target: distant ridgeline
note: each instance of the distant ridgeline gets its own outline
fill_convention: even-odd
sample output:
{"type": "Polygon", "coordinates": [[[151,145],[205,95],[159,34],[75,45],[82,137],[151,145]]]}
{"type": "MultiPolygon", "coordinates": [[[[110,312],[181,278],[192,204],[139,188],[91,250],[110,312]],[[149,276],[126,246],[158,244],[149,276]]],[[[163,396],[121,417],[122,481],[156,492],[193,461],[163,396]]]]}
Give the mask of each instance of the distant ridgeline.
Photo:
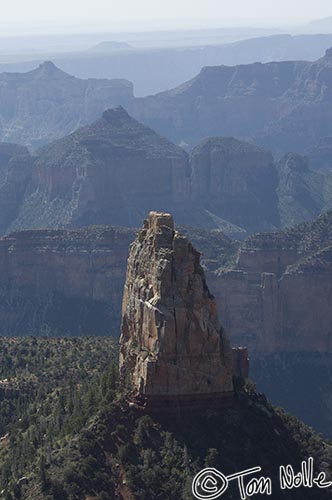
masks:
{"type": "Polygon", "coordinates": [[[331,206],[332,194],[331,141],[327,139],[321,141],[311,152],[309,158],[290,153],[275,163],[271,154],[250,143],[231,138],[214,137],[205,140],[188,155],[184,150],[158,135],[151,129],[131,118],[121,106],[107,111],[95,122],[40,149],[32,155],[24,147],[0,142],[0,233],[5,234],[13,230],[66,227],[70,228],[96,224],[103,224],[126,227],[138,227],[145,213],[152,209],[172,212],[179,224],[208,229],[220,229],[230,236],[241,239],[248,233],[271,230],[305,221],[316,216],[331,206]]]}
{"type": "Polygon", "coordinates": [[[204,67],[196,77],[174,89],[144,98],[136,99],[132,101],[130,110],[135,117],[176,143],[186,143],[190,148],[206,137],[221,136],[233,136],[241,139],[252,140],[261,146],[281,155],[289,151],[303,153],[315,145],[320,138],[332,135],[332,52],[330,48],[323,57],[314,62],[292,61],[246,64],[235,66],[216,66],[204,67]]]}
{"type": "MultiPolygon", "coordinates": [[[[35,69],[26,73],[0,73],[0,140],[20,143],[35,148],[61,137],[94,120],[105,110],[116,105],[123,105],[136,118],[177,144],[185,144],[190,149],[208,137],[223,136],[252,141],[280,155],[289,152],[305,153],[323,137],[332,136],[332,60],[331,49],[327,50],[325,56],[313,61],[303,61],[305,53],[311,60],[331,44],[331,37],[326,35],[304,37],[279,36],[248,40],[221,47],[207,47],[194,51],[187,51],[187,59],[196,58],[199,51],[199,60],[192,66],[193,70],[183,72],[183,80],[199,72],[194,78],[174,88],[169,76],[172,58],[175,58],[174,72],[180,71],[187,66],[186,61],[181,62],[183,51],[160,51],[149,57],[142,51],[124,54],[120,49],[113,60],[102,54],[107,45],[103,44],[77,60],[70,58],[59,61],[62,67],[70,68],[78,74],[90,74],[83,66],[90,65],[95,69],[96,58],[104,56],[104,65],[120,67],[118,58],[132,60],[131,70],[124,64],[124,74],[120,70],[115,74],[138,75],[135,66],[151,68],[152,72],[161,65],[157,58],[162,58],[164,64],[160,71],[168,82],[167,86],[170,90],[146,97],[134,98],[133,83],[125,79],[77,78],[65,73],[50,62],[45,62],[35,69]],[[287,60],[276,62],[240,64],[247,61],[275,61],[279,58],[287,60]],[[240,58],[242,53],[247,51],[253,55],[240,58]],[[317,42],[320,47],[319,51],[312,49],[317,42]],[[222,61],[230,66],[215,65],[222,61]],[[300,47],[292,52],[291,45],[300,47]],[[271,44],[277,48],[270,51],[271,44]]],[[[149,75],[138,76],[142,87],[149,75]]],[[[102,69],[96,74],[105,74],[102,69]]]]}
{"type": "MultiPolygon", "coordinates": [[[[120,327],[122,293],[124,285],[129,247],[135,236],[135,229],[115,228],[104,226],[94,226],[77,230],[30,230],[14,232],[0,240],[0,336],[11,336],[36,335],[40,336],[79,335],[110,335],[118,336],[120,327]]],[[[238,244],[219,232],[181,228],[204,253],[203,263],[207,264],[212,268],[217,268],[234,258],[238,244]]]]}

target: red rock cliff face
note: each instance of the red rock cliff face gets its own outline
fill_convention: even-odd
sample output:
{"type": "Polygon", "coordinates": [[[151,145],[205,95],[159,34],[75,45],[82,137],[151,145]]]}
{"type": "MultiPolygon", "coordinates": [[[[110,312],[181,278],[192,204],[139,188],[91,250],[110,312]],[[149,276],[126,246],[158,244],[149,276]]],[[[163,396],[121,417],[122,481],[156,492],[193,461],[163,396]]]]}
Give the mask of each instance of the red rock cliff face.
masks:
{"type": "Polygon", "coordinates": [[[124,291],[120,345],[120,371],[123,377],[129,374],[134,395],[149,398],[182,398],[200,395],[219,395],[233,392],[232,376],[233,362],[230,348],[218,320],[215,302],[206,285],[203,268],[199,265],[200,255],[185,237],[175,231],[172,217],[168,214],[152,212],[130,249],[126,282],[124,291]]]}
{"type": "Polygon", "coordinates": [[[225,328],[234,344],[238,343],[247,345],[252,353],[293,352],[331,352],[332,346],[331,334],[332,314],[332,257],[330,213],[320,217],[315,221],[284,232],[253,238],[254,244],[244,244],[240,252],[235,268],[224,268],[208,274],[209,285],[216,298],[219,313],[225,328]]]}

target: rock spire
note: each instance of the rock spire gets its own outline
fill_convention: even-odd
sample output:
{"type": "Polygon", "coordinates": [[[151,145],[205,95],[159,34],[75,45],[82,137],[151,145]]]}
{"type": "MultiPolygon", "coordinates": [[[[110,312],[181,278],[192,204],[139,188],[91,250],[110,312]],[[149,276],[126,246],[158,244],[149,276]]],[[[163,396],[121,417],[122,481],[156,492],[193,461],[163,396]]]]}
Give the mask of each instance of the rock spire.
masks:
{"type": "Polygon", "coordinates": [[[122,321],[120,344],[120,371],[122,379],[129,378],[133,396],[148,403],[164,401],[191,402],[198,400],[219,400],[228,396],[233,397],[233,369],[235,365],[230,347],[218,320],[215,301],[208,289],[200,262],[200,255],[186,238],[175,230],[172,215],[165,213],[151,212],[130,248],[126,281],[123,298],[122,321]]]}

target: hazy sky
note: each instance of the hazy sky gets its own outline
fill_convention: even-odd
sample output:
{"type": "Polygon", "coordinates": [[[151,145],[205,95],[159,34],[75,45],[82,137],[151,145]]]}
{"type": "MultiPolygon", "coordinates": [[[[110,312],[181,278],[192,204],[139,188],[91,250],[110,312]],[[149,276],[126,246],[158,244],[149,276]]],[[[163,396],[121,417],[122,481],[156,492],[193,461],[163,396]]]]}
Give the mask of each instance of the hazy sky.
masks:
{"type": "Polygon", "coordinates": [[[269,24],[280,24],[280,20],[304,20],[315,19],[332,15],[332,0],[164,0],[17,0],[0,0],[0,25],[8,28],[26,26],[34,26],[43,23],[60,27],[97,25],[102,26],[109,24],[113,27],[118,23],[118,27],[123,29],[135,27],[139,29],[158,21],[166,24],[171,27],[173,22],[177,27],[183,23],[189,25],[210,22],[214,24],[223,20],[227,24],[251,24],[256,23],[259,19],[269,20],[269,24]]]}

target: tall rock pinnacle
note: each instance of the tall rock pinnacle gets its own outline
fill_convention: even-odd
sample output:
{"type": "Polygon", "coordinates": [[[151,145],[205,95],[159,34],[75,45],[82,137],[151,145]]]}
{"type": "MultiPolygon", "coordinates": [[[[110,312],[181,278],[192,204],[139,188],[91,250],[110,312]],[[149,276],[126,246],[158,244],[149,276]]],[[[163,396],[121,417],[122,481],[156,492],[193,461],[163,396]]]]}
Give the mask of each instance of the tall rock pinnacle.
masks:
{"type": "Polygon", "coordinates": [[[186,238],[175,230],[172,216],[166,213],[150,212],[148,219],[131,245],[123,301],[121,338],[120,339],[120,371],[122,379],[129,379],[133,396],[149,403],[164,401],[191,402],[198,400],[219,400],[233,394],[233,364],[232,353],[218,320],[215,302],[207,287],[203,270],[200,264],[200,255],[186,238]]]}

